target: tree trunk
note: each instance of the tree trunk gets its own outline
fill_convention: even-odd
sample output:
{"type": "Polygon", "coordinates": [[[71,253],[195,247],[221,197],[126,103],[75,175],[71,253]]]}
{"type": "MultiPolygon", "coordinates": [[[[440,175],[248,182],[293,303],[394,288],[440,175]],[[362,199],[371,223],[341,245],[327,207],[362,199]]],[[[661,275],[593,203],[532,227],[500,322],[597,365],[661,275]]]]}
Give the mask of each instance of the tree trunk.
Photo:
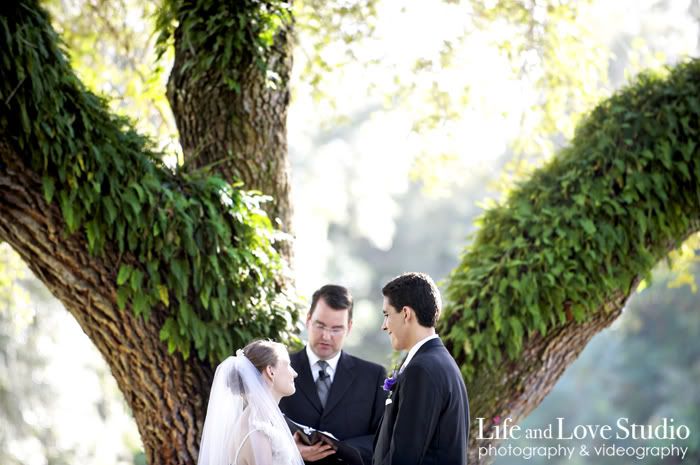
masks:
{"type": "MultiPolygon", "coordinates": [[[[197,52],[183,42],[180,27],[175,31],[175,60],[168,84],[168,98],[176,120],[187,169],[211,168],[229,181],[242,180],[245,188],[257,190],[274,198],[265,208],[276,228],[291,234],[292,212],[288,171],[286,123],[290,95],[289,80],[292,64],[291,41],[292,25],[279,29],[269,57],[268,68],[280,77],[272,86],[264,73],[247,59],[238,71],[240,91],[234,91],[225,83],[220,71],[213,67],[201,76],[184,66],[193,60],[197,52]]],[[[281,248],[288,257],[291,250],[290,243],[281,248]]]]}
{"type": "Polygon", "coordinates": [[[116,304],[116,274],[120,261],[134,262],[132,257],[118,255],[114,250],[107,249],[102,257],[90,256],[83,233],[68,235],[57,203],[47,204],[42,194],[41,179],[36,173],[24,166],[18,153],[5,141],[0,141],[0,158],[2,165],[0,172],[0,237],[13,247],[32,271],[75,318],[105,359],[135,418],[149,464],[196,464],[199,436],[206,411],[206,400],[213,372],[194,357],[184,361],[179,353],[170,355],[165,344],[159,340],[158,334],[165,316],[162,308],[154,310],[149,321],[134,316],[130,308],[120,312],[116,304]]]}

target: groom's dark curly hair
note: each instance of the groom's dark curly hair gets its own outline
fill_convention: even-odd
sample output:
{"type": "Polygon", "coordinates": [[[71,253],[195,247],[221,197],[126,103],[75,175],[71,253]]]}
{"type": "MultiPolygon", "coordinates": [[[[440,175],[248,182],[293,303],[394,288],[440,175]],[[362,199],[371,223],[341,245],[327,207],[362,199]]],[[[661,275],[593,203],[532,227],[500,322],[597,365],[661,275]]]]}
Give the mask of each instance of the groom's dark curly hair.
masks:
{"type": "Polygon", "coordinates": [[[382,292],[392,306],[398,311],[405,306],[409,306],[414,310],[420,325],[426,327],[434,327],[436,323],[441,310],[441,299],[439,291],[431,277],[424,273],[414,272],[408,272],[400,275],[392,280],[383,287],[382,292]]]}

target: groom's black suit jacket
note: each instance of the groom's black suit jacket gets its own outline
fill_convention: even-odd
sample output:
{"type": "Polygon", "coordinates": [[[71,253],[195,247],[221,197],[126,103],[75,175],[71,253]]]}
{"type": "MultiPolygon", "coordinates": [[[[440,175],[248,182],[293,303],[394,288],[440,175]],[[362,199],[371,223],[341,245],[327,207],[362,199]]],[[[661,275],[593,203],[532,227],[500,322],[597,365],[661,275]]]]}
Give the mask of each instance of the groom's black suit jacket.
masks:
{"type": "Polygon", "coordinates": [[[431,339],[421,346],[399,377],[391,396],[391,402],[386,407],[380,428],[375,438],[373,465],[465,465],[467,461],[467,441],[469,429],[469,410],[466,388],[459,369],[440,339],[431,339]]]}
{"type": "MultiPolygon", "coordinates": [[[[291,365],[298,374],[295,381],[296,391],[292,396],[282,398],[280,405],[282,412],[294,421],[330,433],[360,450],[364,462],[369,465],[372,457],[372,442],[383,412],[386,395],[382,388],[386,373],[385,369],[379,365],[350,355],[343,351],[338,362],[325,407],[321,407],[306,351],[301,351],[290,355],[291,365]]],[[[338,463],[331,456],[324,460],[309,463],[316,465],[338,463]]]]}

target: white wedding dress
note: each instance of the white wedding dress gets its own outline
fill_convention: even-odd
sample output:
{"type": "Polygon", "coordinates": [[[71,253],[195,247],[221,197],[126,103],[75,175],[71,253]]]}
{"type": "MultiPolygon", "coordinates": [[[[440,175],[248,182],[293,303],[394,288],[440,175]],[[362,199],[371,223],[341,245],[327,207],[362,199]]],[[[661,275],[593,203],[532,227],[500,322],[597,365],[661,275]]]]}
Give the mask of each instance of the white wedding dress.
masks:
{"type": "Polygon", "coordinates": [[[288,429],[281,431],[270,423],[259,421],[252,421],[250,425],[252,429],[244,435],[241,443],[237,448],[232,465],[295,465],[297,462],[298,452],[296,448],[290,449],[290,444],[288,440],[290,433],[288,429]]]}

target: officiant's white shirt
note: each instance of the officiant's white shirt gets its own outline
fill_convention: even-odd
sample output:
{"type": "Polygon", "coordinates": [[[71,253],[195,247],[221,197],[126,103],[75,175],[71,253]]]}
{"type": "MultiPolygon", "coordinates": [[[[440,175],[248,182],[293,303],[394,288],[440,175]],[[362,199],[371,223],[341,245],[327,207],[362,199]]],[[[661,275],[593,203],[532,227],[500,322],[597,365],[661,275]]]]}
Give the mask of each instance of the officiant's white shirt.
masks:
{"type": "MultiPolygon", "coordinates": [[[[322,368],[317,364],[321,359],[311,350],[309,345],[307,343],[306,348],[306,352],[309,362],[313,378],[315,383],[318,379],[319,375],[319,370],[322,368]]],[[[326,360],[329,366],[326,372],[329,374],[331,383],[333,382],[338,362],[342,351],[339,351],[333,358],[326,360]]]]}
{"type": "Polygon", "coordinates": [[[411,360],[417,351],[428,341],[439,337],[436,333],[423,339],[419,341],[410,349],[406,358],[399,370],[400,374],[405,368],[411,360]]]}

